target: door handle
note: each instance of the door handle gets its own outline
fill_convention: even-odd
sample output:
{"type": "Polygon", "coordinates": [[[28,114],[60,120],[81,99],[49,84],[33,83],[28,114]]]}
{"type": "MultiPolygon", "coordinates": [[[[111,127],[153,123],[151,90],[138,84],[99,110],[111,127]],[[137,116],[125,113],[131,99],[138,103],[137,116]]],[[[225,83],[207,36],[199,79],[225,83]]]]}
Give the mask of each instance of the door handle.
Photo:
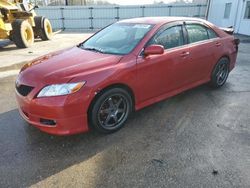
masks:
{"type": "Polygon", "coordinates": [[[217,47],[221,46],[221,43],[220,42],[216,42],[215,44],[217,47]]]}
{"type": "Polygon", "coordinates": [[[186,57],[186,56],[190,55],[190,52],[182,52],[180,56],[182,57],[186,57]]]}

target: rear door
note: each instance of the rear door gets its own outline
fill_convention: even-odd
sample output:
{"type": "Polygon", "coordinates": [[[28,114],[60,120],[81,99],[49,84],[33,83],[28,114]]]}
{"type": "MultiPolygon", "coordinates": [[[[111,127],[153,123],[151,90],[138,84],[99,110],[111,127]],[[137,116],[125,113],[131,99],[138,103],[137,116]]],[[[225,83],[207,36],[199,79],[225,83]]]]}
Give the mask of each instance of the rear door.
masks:
{"type": "Polygon", "coordinates": [[[190,79],[189,79],[191,83],[198,82],[203,82],[209,80],[211,75],[211,72],[215,63],[218,59],[218,55],[221,48],[221,44],[215,32],[210,28],[198,22],[186,22],[185,25],[186,30],[186,34],[188,39],[190,55],[190,79]]]}

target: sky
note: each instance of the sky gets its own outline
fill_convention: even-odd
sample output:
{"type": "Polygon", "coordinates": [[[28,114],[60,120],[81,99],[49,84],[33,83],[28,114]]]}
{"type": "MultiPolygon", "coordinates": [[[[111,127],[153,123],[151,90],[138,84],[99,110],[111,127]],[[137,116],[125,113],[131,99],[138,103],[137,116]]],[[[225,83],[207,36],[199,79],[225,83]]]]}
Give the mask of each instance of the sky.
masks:
{"type": "MultiPolygon", "coordinates": [[[[151,4],[155,1],[153,0],[107,0],[108,2],[122,5],[138,5],[147,4],[151,4]]],[[[177,0],[156,0],[157,2],[162,1],[165,3],[170,3],[175,1],[177,0]]]]}

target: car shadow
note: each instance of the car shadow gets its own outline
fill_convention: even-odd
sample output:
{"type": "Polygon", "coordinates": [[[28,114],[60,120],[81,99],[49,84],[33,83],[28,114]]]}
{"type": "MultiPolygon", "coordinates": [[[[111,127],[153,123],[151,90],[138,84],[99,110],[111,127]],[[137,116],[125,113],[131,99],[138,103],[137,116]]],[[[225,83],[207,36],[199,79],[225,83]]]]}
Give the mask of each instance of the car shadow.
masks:
{"type": "MultiPolygon", "coordinates": [[[[0,52],[3,51],[7,51],[18,50],[22,50],[26,48],[20,48],[16,47],[16,45],[11,40],[5,39],[7,40],[0,40],[0,52]]],[[[44,42],[45,41],[41,41],[43,40],[36,38],[38,39],[35,39],[34,43],[44,42]]]]}
{"type": "Polygon", "coordinates": [[[24,187],[34,184],[42,179],[52,175],[74,164],[87,159],[99,152],[112,143],[112,136],[102,135],[93,131],[88,133],[71,136],[53,136],[42,132],[23,121],[19,115],[17,109],[16,109],[0,115],[1,128],[0,133],[0,150],[1,156],[0,177],[0,187],[19,187],[21,181],[24,187]],[[11,178],[16,176],[16,182],[11,178]]]}
{"type": "MultiPolygon", "coordinates": [[[[0,49],[1,51],[4,50],[8,49],[9,47],[7,49],[6,47],[12,44],[14,44],[12,41],[8,40],[0,40],[0,49]]],[[[16,45],[15,47],[10,47],[10,48],[14,48],[17,49],[16,45]]]]}

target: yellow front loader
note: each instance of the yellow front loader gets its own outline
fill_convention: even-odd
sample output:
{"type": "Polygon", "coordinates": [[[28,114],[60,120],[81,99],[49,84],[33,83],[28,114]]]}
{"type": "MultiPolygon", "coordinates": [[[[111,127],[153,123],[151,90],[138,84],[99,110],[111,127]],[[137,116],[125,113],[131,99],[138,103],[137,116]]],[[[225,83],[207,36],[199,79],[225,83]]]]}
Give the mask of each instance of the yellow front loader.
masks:
{"type": "Polygon", "coordinates": [[[34,42],[34,38],[40,38],[43,40],[47,40],[51,39],[53,33],[52,28],[50,21],[46,18],[42,16],[37,16],[34,10],[38,6],[33,6],[29,4],[24,0],[13,0],[11,3],[10,0],[0,0],[0,39],[10,39],[15,43],[17,47],[22,48],[30,47],[34,42]]]}

